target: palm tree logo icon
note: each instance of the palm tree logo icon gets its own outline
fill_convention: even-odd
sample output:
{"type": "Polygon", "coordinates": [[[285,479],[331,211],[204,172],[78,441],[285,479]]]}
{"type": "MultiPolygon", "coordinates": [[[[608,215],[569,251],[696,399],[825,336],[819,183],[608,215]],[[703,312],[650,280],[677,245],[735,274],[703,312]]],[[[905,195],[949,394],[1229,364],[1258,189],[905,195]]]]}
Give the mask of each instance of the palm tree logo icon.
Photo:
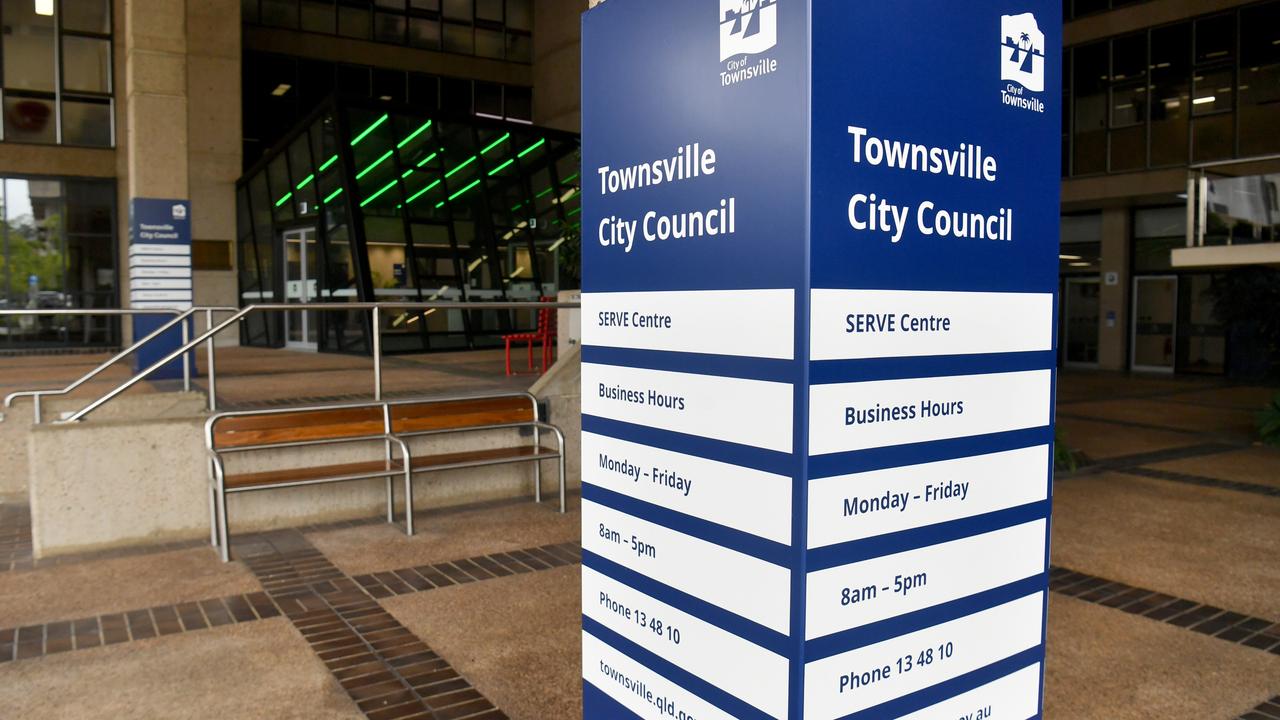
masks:
{"type": "Polygon", "coordinates": [[[1043,76],[1045,55],[1043,46],[1044,37],[1031,13],[1015,16],[1003,16],[1003,40],[1002,45],[1006,54],[1002,54],[1002,79],[1017,81],[1033,91],[1038,92],[1043,90],[1043,76]]]}

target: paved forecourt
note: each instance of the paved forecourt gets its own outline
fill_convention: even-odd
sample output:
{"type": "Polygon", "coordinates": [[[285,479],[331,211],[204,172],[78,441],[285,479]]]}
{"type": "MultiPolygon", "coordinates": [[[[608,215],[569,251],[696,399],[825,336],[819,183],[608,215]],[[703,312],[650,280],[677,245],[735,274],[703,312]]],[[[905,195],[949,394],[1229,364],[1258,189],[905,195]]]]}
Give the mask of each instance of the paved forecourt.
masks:
{"type": "Polygon", "coordinates": [[[1053,404],[1059,129],[1057,53],[1061,30],[1056,3],[1028,0],[1014,13],[988,0],[960,5],[927,0],[873,6],[820,0],[698,2],[613,0],[584,15],[583,412],[583,712],[586,718],[944,718],[969,716],[1023,720],[1042,714],[1053,404]]]}

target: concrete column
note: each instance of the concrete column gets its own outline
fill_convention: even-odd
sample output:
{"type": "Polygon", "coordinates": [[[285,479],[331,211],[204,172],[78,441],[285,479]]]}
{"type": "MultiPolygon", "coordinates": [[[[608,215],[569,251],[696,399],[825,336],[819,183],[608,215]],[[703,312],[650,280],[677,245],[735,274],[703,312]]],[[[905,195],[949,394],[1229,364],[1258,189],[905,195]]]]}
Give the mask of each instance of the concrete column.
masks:
{"type": "Polygon", "coordinates": [[[1130,332],[1131,281],[1130,272],[1131,214],[1129,209],[1124,207],[1103,209],[1101,226],[1103,282],[1100,293],[1099,365],[1102,370],[1127,370],[1130,332]],[[1107,283],[1108,275],[1113,273],[1117,281],[1113,286],[1107,283]]]}
{"type": "MultiPolygon", "coordinates": [[[[118,105],[117,145],[119,217],[120,301],[122,308],[130,304],[129,236],[129,200],[138,197],[185,199],[189,197],[187,112],[186,15],[184,4],[165,0],[118,0],[116,4],[117,54],[118,105]]],[[[133,322],[126,320],[122,327],[125,343],[133,340],[133,322]]]]}
{"type": "Polygon", "coordinates": [[[580,84],[581,26],[579,16],[588,9],[588,0],[538,0],[534,4],[534,72],[533,111],[535,124],[573,132],[581,132],[580,84]]]}
{"type": "Polygon", "coordinates": [[[124,42],[126,57],[125,91],[127,148],[127,197],[159,197],[184,199],[189,197],[188,145],[187,22],[185,5],[167,0],[125,0],[124,42]]]}
{"type": "MultiPolygon", "coordinates": [[[[241,173],[242,161],[241,29],[239,0],[186,0],[187,52],[187,126],[189,195],[192,206],[192,243],[213,242],[226,244],[233,264],[232,270],[198,270],[194,277],[194,300],[197,305],[237,305],[237,283],[235,269],[236,210],[235,183],[241,173]]],[[[238,337],[234,331],[219,337],[219,345],[238,344],[238,337]]]]}

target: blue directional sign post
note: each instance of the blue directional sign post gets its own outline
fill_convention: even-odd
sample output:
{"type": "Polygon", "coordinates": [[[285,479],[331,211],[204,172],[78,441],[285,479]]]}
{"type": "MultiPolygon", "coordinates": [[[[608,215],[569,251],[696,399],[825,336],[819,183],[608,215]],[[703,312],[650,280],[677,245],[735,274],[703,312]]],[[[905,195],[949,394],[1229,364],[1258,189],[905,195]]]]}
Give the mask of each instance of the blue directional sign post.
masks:
{"type": "MultiPolygon", "coordinates": [[[[132,198],[130,202],[130,238],[129,259],[130,307],[137,309],[190,309],[193,303],[192,248],[189,201],[174,199],[132,198]]],[[[135,353],[135,370],[145,369],[182,346],[181,328],[175,327],[135,353]]],[[[170,315],[144,315],[133,317],[134,338],[142,338],[172,319],[170,315]]],[[[152,375],[153,379],[171,379],[183,376],[181,361],[173,361],[152,375]]]]}
{"type": "Polygon", "coordinates": [[[1041,717],[1052,459],[1060,142],[1061,5],[1047,0],[904,0],[877,3],[840,0],[608,0],[583,15],[583,668],[586,718],[971,719],[1022,720],[1041,717]]]}

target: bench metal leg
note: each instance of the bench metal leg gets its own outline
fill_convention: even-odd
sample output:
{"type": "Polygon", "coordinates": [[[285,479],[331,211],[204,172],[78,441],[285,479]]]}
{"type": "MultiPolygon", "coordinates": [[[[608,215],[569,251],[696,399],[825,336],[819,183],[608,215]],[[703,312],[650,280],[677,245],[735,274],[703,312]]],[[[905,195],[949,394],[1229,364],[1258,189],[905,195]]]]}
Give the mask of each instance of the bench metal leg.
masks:
{"type": "MultiPolygon", "coordinates": [[[[535,502],[541,503],[542,499],[541,495],[542,487],[541,468],[542,464],[542,460],[534,460],[534,471],[533,469],[535,488],[535,502]]],[[[536,425],[533,430],[533,434],[535,451],[540,451],[541,447],[540,440],[540,430],[536,425]]]]}
{"type": "Polygon", "coordinates": [[[218,515],[215,482],[215,475],[214,462],[211,460],[207,463],[208,467],[208,485],[210,520],[211,545],[216,548],[218,547],[218,515]]]}
{"type": "MultiPolygon", "coordinates": [[[[407,466],[404,475],[405,491],[406,515],[406,533],[409,537],[414,535],[414,517],[413,519],[414,508],[412,478],[412,471],[407,466]]],[[[406,461],[406,467],[409,462],[406,461]]]]}
{"type": "Polygon", "coordinates": [[[563,514],[566,512],[566,460],[564,451],[562,445],[559,461],[559,489],[560,513],[563,514]]]}
{"type": "Polygon", "coordinates": [[[394,523],[394,481],[393,476],[389,475],[386,478],[387,504],[387,523],[394,523]]]}
{"type": "Polygon", "coordinates": [[[219,520],[218,524],[219,528],[219,539],[222,562],[229,562],[230,558],[229,543],[229,529],[226,508],[226,494],[220,479],[217,494],[218,501],[217,505],[219,520]]]}

